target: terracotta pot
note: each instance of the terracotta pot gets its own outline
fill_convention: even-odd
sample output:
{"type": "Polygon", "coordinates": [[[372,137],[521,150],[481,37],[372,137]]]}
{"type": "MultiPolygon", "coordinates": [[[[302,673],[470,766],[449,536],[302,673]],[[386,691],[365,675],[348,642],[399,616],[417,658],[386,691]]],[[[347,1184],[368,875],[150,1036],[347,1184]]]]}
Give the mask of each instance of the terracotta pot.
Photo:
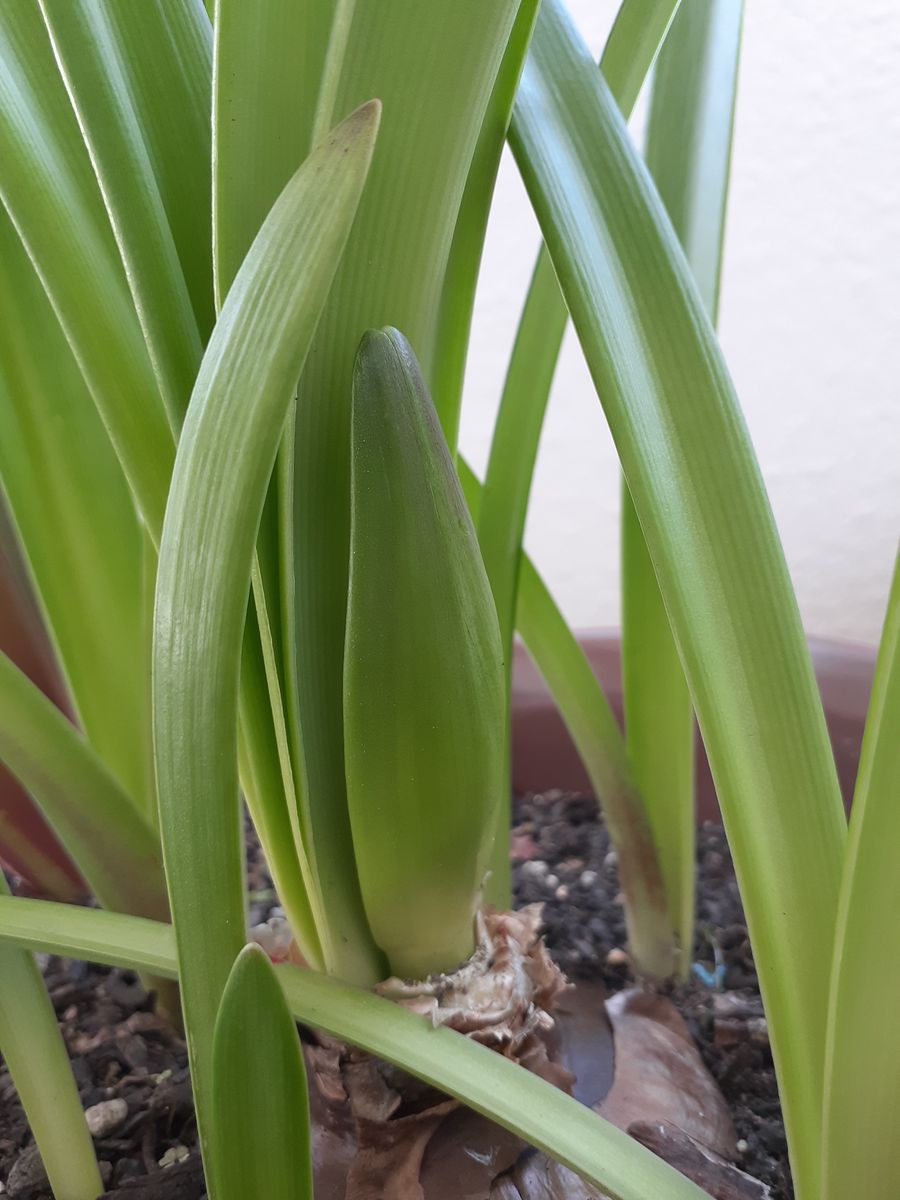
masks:
{"type": "MultiPolygon", "coordinates": [[[[520,644],[514,651],[512,702],[512,779],[516,792],[543,791],[553,788],[590,791],[590,787],[583,766],[539,673],[520,644]]],[[[858,763],[860,746],[874,667],[875,649],[854,643],[810,638],[810,648],[832,740],[845,803],[849,806],[858,763]]],[[[622,720],[619,635],[616,631],[586,631],[580,639],[603,689],[622,720]]],[[[717,819],[718,807],[706,757],[698,735],[697,742],[698,812],[700,819],[717,819]]]]}

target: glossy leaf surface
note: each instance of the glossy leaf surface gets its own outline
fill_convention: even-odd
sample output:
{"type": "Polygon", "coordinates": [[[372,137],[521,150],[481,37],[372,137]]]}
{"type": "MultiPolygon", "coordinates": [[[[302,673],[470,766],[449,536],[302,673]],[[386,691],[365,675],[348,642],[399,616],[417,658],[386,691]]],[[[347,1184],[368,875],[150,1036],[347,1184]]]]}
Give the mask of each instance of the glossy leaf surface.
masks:
{"type": "Polygon", "coordinates": [[[795,1149],[794,1176],[802,1195],[817,1195],[826,996],[845,824],[830,744],[782,552],[758,468],[720,351],[664,210],[599,74],[557,0],[544,4],[512,121],[513,145],[613,435],[677,641],[714,775],[755,949],[790,1138],[795,1149]]]}

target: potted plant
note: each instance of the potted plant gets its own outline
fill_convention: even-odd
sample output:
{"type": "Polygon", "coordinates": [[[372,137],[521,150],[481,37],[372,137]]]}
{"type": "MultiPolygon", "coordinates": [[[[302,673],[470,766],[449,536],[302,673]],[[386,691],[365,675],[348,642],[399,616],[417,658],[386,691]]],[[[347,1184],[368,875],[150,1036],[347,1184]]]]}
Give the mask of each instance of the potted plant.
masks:
{"type": "MultiPolygon", "coordinates": [[[[306,1060],[321,1090],[355,1116],[358,1152],[348,1171],[350,1196],[417,1197],[423,1145],[458,1100],[577,1173],[552,1176],[558,1194],[687,1200],[724,1185],[694,1163],[680,1171],[567,1094],[542,1034],[561,983],[528,918],[510,913],[508,834],[510,664],[516,627],[555,697],[599,797],[616,848],[633,966],[647,978],[687,972],[693,920],[692,713],[700,725],[737,870],[764,998],[798,1197],[837,1197],[862,1178],[869,1196],[892,1196],[900,1174],[890,1128],[895,1048],[864,1019],[893,995],[891,797],[898,775],[897,585],[889,605],[849,838],[822,710],[769,505],[713,329],[739,33],[738,5],[624,0],[597,71],[559,0],[310,2],[127,5],[108,0],[44,0],[0,13],[0,304],[3,487],[79,727],[74,727],[6,658],[0,659],[0,755],[29,790],[102,908],[0,896],[0,1042],[57,1197],[94,1200],[104,1184],[33,949],[139,970],[186,1034],[207,1193],[216,1199],[313,1195],[306,1060]],[[532,469],[559,340],[572,317],[624,466],[624,666],[627,742],[583,652],[520,547],[532,469]],[[529,292],[483,487],[456,453],[456,435],[472,301],[496,166],[507,133],[546,242],[529,292]],[[282,954],[248,939],[240,796],[244,796],[287,918],[282,954]],[[645,164],[623,123],[661,44],[645,164]],[[303,1056],[294,1020],[316,1033],[303,1056]]],[[[490,1181],[495,1200],[531,1186],[519,1177],[490,1181]]]]}

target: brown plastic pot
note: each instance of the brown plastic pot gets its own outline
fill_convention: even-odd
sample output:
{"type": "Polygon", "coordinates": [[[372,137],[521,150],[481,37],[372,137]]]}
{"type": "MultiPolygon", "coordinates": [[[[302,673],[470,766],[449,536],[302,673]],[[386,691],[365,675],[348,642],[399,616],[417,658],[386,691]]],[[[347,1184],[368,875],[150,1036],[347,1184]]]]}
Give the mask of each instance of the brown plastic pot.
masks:
{"type": "MultiPolygon", "coordinates": [[[[584,767],[540,675],[521,645],[516,645],[514,654],[512,701],[512,777],[515,792],[539,792],[555,788],[574,791],[591,790],[584,767]]],[[[874,669],[875,649],[846,641],[810,639],[809,645],[822,698],[845,802],[849,806],[858,765],[860,746],[874,669]]],[[[621,721],[622,705],[619,635],[614,630],[585,632],[579,639],[600,682],[621,721]]],[[[718,819],[718,806],[707,760],[698,735],[697,740],[697,765],[698,819],[718,819]]]]}

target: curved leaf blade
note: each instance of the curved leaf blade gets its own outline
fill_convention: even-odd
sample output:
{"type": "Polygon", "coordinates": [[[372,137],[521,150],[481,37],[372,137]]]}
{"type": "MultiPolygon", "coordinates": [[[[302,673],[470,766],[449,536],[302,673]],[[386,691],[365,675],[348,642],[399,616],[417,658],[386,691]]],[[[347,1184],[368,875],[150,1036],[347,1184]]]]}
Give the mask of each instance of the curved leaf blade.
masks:
{"type": "MultiPolygon", "coordinates": [[[[617,719],[582,648],[527,553],[521,551],[517,592],[516,626],[528,652],[545,681],[604,808],[605,817],[618,852],[620,875],[630,880],[630,902],[641,915],[639,923],[629,925],[629,941],[635,958],[664,977],[672,968],[672,940],[665,893],[640,798],[636,791],[617,719]]],[[[467,505],[477,522],[484,488],[462,456],[456,462],[467,505]]]]}
{"type": "Polygon", "coordinates": [[[142,819],[104,765],[58,708],[4,655],[0,652],[0,759],[25,785],[96,896],[107,907],[157,919],[167,919],[168,914],[158,842],[150,826],[142,819]]]}
{"type": "Polygon", "coordinates": [[[214,35],[213,121],[213,200],[214,266],[217,304],[220,308],[248,249],[278,194],[310,152],[322,73],[337,0],[303,4],[293,0],[272,0],[260,8],[237,0],[216,0],[214,35]]]}
{"type": "MultiPolygon", "coordinates": [[[[711,320],[716,321],[743,7],[739,0],[694,0],[679,9],[656,66],[644,157],[683,248],[711,320]]],[[[627,487],[623,486],[621,537],[622,611],[622,666],[626,740],[635,779],[644,799],[661,859],[672,921],[679,938],[682,976],[689,972],[694,920],[695,878],[694,732],[690,696],[651,561],[627,487]]]]}
{"type": "Polygon", "coordinates": [[[436,335],[432,386],[435,405],[451,451],[455,452],[466,362],[477,285],[492,198],[515,95],[537,14],[539,0],[522,0],[494,84],[466,180],[444,276],[436,335]]]}
{"type": "MultiPolygon", "coordinates": [[[[156,173],[144,123],[147,114],[137,102],[135,68],[147,55],[152,56],[157,74],[158,108],[178,98],[185,70],[169,51],[160,5],[134,5],[132,18],[121,4],[98,5],[90,0],[39,0],[58,64],[87,147],[118,246],[147,349],[172,426],[179,429],[202,352],[201,335],[156,173]],[[141,43],[128,36],[132,20],[140,19],[141,43]]],[[[208,202],[208,186],[182,198],[188,212],[202,212],[208,202]]],[[[185,167],[186,178],[197,175],[189,166],[204,167],[208,161],[208,155],[185,167]]],[[[190,4],[175,6],[185,20],[198,11],[190,4]]],[[[184,115],[187,128],[192,126],[189,109],[184,115]]]]}
{"type": "Polygon", "coordinates": [[[612,431],[674,631],[713,770],[755,949],[792,1148],[795,1180],[804,1194],[818,1195],[818,1161],[827,984],[845,826],[831,749],[788,574],[759,472],[725,366],[671,227],[599,74],[556,0],[546,0],[512,121],[513,145],[612,431]]]}
{"type": "MultiPolygon", "coordinates": [[[[237,0],[220,0],[216,6],[213,95],[213,145],[214,261],[217,305],[221,304],[263,219],[290,177],[307,156],[316,137],[319,96],[324,84],[334,23],[347,0],[313,4],[276,0],[260,9],[237,0]]],[[[245,636],[242,673],[242,780],[251,814],[287,912],[308,962],[321,966],[324,956],[319,934],[340,902],[332,887],[327,908],[323,902],[314,846],[309,836],[294,683],[296,648],[291,644],[292,628],[283,615],[291,605],[293,584],[291,487],[294,437],[293,420],[289,414],[273,482],[264,508],[251,578],[254,601],[245,636]],[[302,860],[306,863],[307,885],[298,889],[302,860]]],[[[368,932],[361,923],[355,930],[360,959],[377,957],[368,932]]],[[[346,888],[357,895],[355,877],[346,888]]]]}
{"type": "MultiPolygon", "coordinates": [[[[56,1200],[96,1200],[103,1189],[92,1141],[86,1123],[75,1081],[53,1007],[38,966],[29,952],[0,941],[0,1050],[17,1091],[36,1142],[56,1200]]],[[[10,899],[4,875],[0,871],[0,903],[10,899]]]]}
{"type": "Polygon", "coordinates": [[[0,939],[22,948],[142,972],[173,980],[179,978],[173,926],[150,919],[58,902],[0,895],[0,939]]]}
{"type": "MultiPolygon", "coordinates": [[[[28,793],[5,767],[0,766],[0,863],[23,879],[40,894],[52,899],[76,902],[85,894],[85,884],[28,793]]],[[[65,704],[65,689],[59,676],[46,632],[39,617],[37,604],[5,503],[0,499],[0,648],[57,704],[65,704]]]]}
{"type": "Polygon", "coordinates": [[[355,112],[325,140],[289,182],[267,218],[231,288],[203,360],[179,446],[160,551],[154,634],[154,730],[161,826],[169,895],[177,935],[186,1028],[203,1147],[207,1150],[211,1089],[212,1030],[225,982],[245,938],[236,752],[239,664],[254,547],[265,495],[287,410],[359,202],[377,130],[381,106],[372,101],[355,112]]]}
{"type": "Polygon", "coordinates": [[[128,801],[146,812],[156,807],[149,774],[149,719],[141,588],[141,543],[138,518],[119,463],[59,324],[6,212],[0,211],[0,479],[75,714],[91,743],[126,789],[128,801]]]}
{"type": "Polygon", "coordinates": [[[329,916],[331,949],[326,951],[327,970],[358,983],[374,981],[372,958],[353,952],[363,941],[367,925],[359,891],[348,892],[356,870],[345,790],[342,683],[349,552],[350,403],[353,360],[363,331],[390,325],[404,329],[429,381],[444,272],[468,169],[519,0],[457,0],[453,3],[423,4],[418,0],[382,0],[378,4],[356,3],[335,97],[337,114],[375,94],[385,104],[385,117],[369,184],[299,389],[294,446],[293,530],[296,590],[284,645],[298,648],[294,673],[309,819],[323,893],[338,900],[329,916]]]}
{"type": "MultiPolygon", "coordinates": [[[[604,1189],[613,1200],[704,1200],[705,1193],[634,1140],[555,1087],[506,1058],[447,1027],[434,1028],[419,1015],[377,995],[314,972],[283,964],[274,969],[295,1019],[347,1041],[411,1073],[514,1132],[604,1189]]],[[[30,901],[0,896],[0,938],[35,949],[44,949],[115,965],[129,961],[133,967],[175,976],[177,967],[170,926],[44,901],[30,901]]]]}
{"type": "Polygon", "coordinates": [[[7,5],[0,12],[0,196],[35,266],[112,441],[139,508],[155,540],[159,537],[174,454],[173,434],[157,385],[114,239],[78,125],[54,61],[49,39],[36,3],[7,5]]]}
{"type": "MultiPolygon", "coordinates": [[[[504,384],[483,491],[478,526],[480,540],[497,605],[505,651],[512,646],[519,558],[539,440],[568,314],[549,255],[542,246],[533,273],[504,384]]],[[[626,121],[668,28],[680,0],[624,0],[601,57],[600,68],[626,121]]]]}
{"type": "MultiPolygon", "coordinates": [[[[546,246],[539,251],[508,367],[491,446],[478,523],[479,538],[497,607],[506,662],[511,665],[523,536],[540,437],[568,315],[546,246]]],[[[572,722],[596,794],[605,811],[619,858],[630,952],[642,971],[662,978],[670,973],[673,961],[672,930],[647,816],[628,766],[621,733],[606,704],[595,693],[592,673],[552,621],[546,631],[534,624],[531,645],[549,655],[544,676],[566,694],[560,704],[573,712],[572,722]],[[576,674],[570,686],[551,647],[570,656],[576,674]],[[615,841],[617,836],[630,838],[630,845],[615,841]]],[[[678,4],[678,0],[624,0],[601,55],[600,71],[613,82],[612,92],[626,121],[678,4]]],[[[499,862],[502,846],[498,836],[494,860],[495,875],[509,869],[499,862]]],[[[531,608],[528,620],[539,623],[538,609],[531,608]]]]}
{"type": "Polygon", "coordinates": [[[900,948],[897,935],[897,914],[900,909],[900,882],[896,854],[900,830],[900,555],[897,557],[865,729],[849,827],[834,948],[825,1070],[822,1200],[836,1200],[855,1191],[873,1200],[887,1200],[895,1194],[900,1176],[900,1148],[896,1134],[896,1116],[900,1102],[900,1032],[890,1016],[900,992],[900,948]]]}

